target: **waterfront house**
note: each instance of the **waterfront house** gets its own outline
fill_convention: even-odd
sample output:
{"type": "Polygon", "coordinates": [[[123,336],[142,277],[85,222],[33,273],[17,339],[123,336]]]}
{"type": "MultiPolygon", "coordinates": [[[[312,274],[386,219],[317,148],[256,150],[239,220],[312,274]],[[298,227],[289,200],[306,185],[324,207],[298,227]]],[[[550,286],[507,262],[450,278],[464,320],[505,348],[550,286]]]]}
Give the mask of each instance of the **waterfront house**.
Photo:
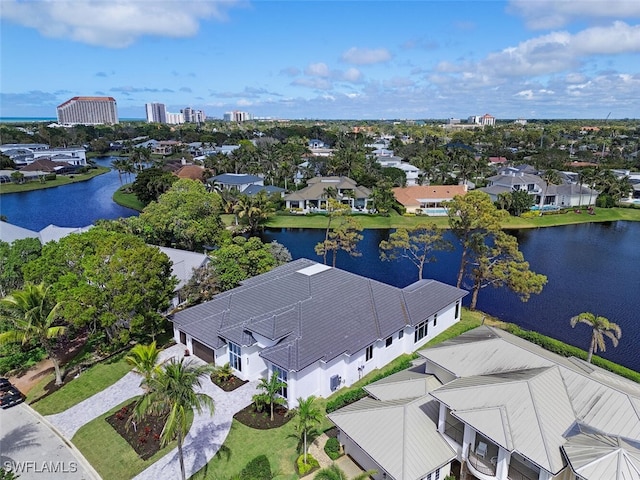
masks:
{"type": "Polygon", "coordinates": [[[640,479],[640,385],[578,359],[562,357],[501,330],[482,326],[418,353],[425,359],[423,365],[387,378],[366,387],[369,397],[330,414],[329,419],[339,427],[339,439],[345,450],[364,468],[377,470],[376,479],[415,480],[443,478],[453,469],[461,470],[467,479],[490,480],[567,480],[640,479]]]}
{"type": "Polygon", "coordinates": [[[464,196],[467,192],[467,185],[431,185],[427,186],[411,186],[394,188],[393,193],[396,201],[405,207],[407,213],[421,214],[433,216],[446,216],[447,213],[444,207],[444,202],[452,200],[456,195],[464,196]]]}
{"type": "Polygon", "coordinates": [[[340,202],[351,206],[352,210],[363,211],[367,211],[370,200],[371,191],[367,188],[362,186],[358,186],[356,182],[348,177],[340,176],[328,176],[324,177],[315,177],[308,180],[306,187],[300,190],[292,192],[284,196],[285,203],[287,209],[297,209],[305,213],[318,210],[325,211],[329,195],[329,189],[333,189],[336,193],[336,197],[340,202]]]}
{"type": "Polygon", "coordinates": [[[219,185],[221,189],[230,190],[236,190],[239,192],[243,192],[248,186],[254,185],[263,186],[264,182],[263,178],[255,175],[246,174],[224,173],[215,176],[209,179],[209,182],[219,185]]]}
{"type": "Polygon", "coordinates": [[[433,280],[422,280],[401,289],[306,259],[300,259],[278,267],[267,273],[245,280],[239,287],[217,295],[213,300],[175,313],[172,318],[175,340],[206,361],[218,365],[229,363],[236,375],[245,380],[255,380],[276,374],[287,386],[280,391],[290,407],[296,407],[298,398],[313,395],[326,397],[343,386],[350,386],[364,375],[385,365],[400,355],[412,352],[459,320],[462,299],[468,292],[433,280]]]}

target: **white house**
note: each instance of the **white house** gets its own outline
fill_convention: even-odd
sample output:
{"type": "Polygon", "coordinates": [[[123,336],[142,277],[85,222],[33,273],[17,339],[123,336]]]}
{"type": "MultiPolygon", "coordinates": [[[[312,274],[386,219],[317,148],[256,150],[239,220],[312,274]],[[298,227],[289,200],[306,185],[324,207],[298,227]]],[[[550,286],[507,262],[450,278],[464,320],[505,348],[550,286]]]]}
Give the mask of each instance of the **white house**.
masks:
{"type": "Polygon", "coordinates": [[[482,326],[419,353],[426,359],[424,365],[393,375],[366,387],[369,397],[329,414],[329,418],[339,429],[338,437],[346,452],[364,468],[378,470],[375,479],[404,480],[441,480],[454,469],[463,472],[458,478],[488,480],[640,480],[640,385],[578,359],[562,357],[501,330],[482,326]]]}
{"type": "Polygon", "coordinates": [[[366,374],[385,365],[403,353],[411,353],[459,320],[462,299],[468,292],[433,280],[423,280],[401,289],[305,259],[299,259],[244,281],[241,286],[218,295],[212,300],[176,313],[172,318],[175,339],[205,361],[219,365],[229,363],[238,377],[247,380],[254,380],[275,374],[287,385],[281,392],[291,408],[297,406],[297,399],[313,395],[325,397],[343,386],[349,386],[366,374]]]}

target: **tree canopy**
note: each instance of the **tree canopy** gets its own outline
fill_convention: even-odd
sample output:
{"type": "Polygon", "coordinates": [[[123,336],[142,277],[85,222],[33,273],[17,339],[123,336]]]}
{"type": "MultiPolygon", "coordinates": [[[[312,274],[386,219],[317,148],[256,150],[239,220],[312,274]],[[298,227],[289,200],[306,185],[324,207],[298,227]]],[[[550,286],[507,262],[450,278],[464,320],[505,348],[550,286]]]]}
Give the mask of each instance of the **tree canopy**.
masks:
{"type": "Polygon", "coordinates": [[[219,245],[225,237],[223,225],[220,218],[221,204],[220,196],[216,193],[207,191],[204,185],[200,182],[187,179],[180,179],[172,185],[170,189],[159,197],[157,202],[150,203],[138,217],[131,217],[127,220],[134,234],[140,235],[147,242],[157,245],[194,251],[198,251],[209,246],[219,245]]]}
{"type": "Polygon", "coordinates": [[[131,235],[105,230],[99,227],[95,227],[84,233],[70,235],[55,242],[51,242],[44,246],[41,257],[24,265],[25,280],[43,282],[51,286],[51,293],[56,301],[63,303],[59,314],[75,325],[89,325],[93,331],[101,327],[110,339],[127,341],[130,333],[153,336],[162,330],[163,318],[161,314],[169,307],[177,281],[171,272],[171,263],[168,257],[157,248],[145,244],[143,240],[131,235]]]}
{"type": "Polygon", "coordinates": [[[390,234],[388,241],[382,241],[379,246],[380,250],[380,256],[382,260],[391,261],[400,258],[406,258],[418,268],[418,280],[423,280],[423,271],[425,264],[436,260],[435,251],[444,251],[453,249],[451,243],[443,238],[443,232],[435,224],[427,225],[422,224],[409,228],[400,228],[390,234]]]}

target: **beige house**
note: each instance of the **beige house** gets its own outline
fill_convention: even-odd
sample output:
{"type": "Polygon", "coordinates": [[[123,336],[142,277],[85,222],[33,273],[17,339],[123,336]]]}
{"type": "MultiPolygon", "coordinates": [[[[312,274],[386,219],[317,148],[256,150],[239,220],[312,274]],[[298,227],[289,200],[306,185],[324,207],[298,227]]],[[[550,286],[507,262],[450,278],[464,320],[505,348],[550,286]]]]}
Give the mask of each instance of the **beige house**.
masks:
{"type": "Polygon", "coordinates": [[[367,212],[369,207],[371,191],[367,188],[362,186],[358,186],[355,181],[347,177],[341,176],[329,176],[325,177],[314,177],[307,181],[307,186],[301,190],[295,191],[284,196],[285,203],[287,209],[297,209],[304,213],[315,211],[326,211],[327,201],[330,196],[332,191],[340,202],[351,206],[352,210],[367,212]]]}
{"type": "Polygon", "coordinates": [[[467,192],[467,185],[431,185],[427,186],[420,186],[398,187],[393,189],[394,197],[399,203],[405,207],[407,213],[422,214],[433,216],[444,216],[447,214],[442,202],[451,200],[458,195],[465,195],[467,192]]]}

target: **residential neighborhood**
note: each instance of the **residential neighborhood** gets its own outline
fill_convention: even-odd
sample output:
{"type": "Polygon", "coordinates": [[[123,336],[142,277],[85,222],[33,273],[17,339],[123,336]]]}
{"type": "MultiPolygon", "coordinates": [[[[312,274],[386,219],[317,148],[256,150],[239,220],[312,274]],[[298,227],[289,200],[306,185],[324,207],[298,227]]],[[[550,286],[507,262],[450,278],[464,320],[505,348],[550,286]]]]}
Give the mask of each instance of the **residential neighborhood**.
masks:
{"type": "MultiPolygon", "coordinates": [[[[2,373],[23,402],[6,408],[47,427],[87,478],[217,478],[253,478],[246,470],[258,457],[273,479],[312,478],[331,468],[375,479],[418,480],[561,480],[640,479],[640,391],[632,373],[597,356],[604,348],[596,341],[588,352],[563,347],[561,356],[510,332],[514,330],[474,309],[488,286],[526,302],[549,286],[546,272],[536,272],[504,225],[512,221],[561,225],[631,212],[640,199],[640,177],[633,142],[614,148],[579,149],[595,140],[600,131],[582,129],[560,135],[542,149],[535,124],[509,122],[503,125],[486,115],[441,127],[418,125],[336,126],[262,124],[244,119],[242,135],[233,121],[228,125],[178,125],[176,135],[159,123],[119,124],[118,132],[93,138],[96,127],[67,127],[62,134],[78,140],[79,147],[21,141],[39,139],[39,133],[5,128],[10,142],[3,146],[3,188],[37,187],[31,193],[65,191],[60,179],[111,170],[116,198],[134,198],[137,213],[74,228],[50,223],[42,228],[25,228],[12,212],[0,225],[2,309],[2,373]],[[166,440],[166,404],[171,375],[185,375],[184,384],[195,396],[186,418],[166,440]],[[295,256],[263,232],[271,224],[319,232],[312,256],[295,256]],[[453,282],[431,279],[431,268],[442,252],[456,257],[449,265],[453,282]],[[360,256],[365,222],[382,230],[360,256]],[[393,280],[401,260],[414,280],[399,287],[393,280]],[[373,265],[362,274],[342,268],[347,258],[373,265]],[[124,459],[118,466],[101,458],[108,444],[124,459]],[[38,334],[23,329],[23,316],[43,325],[38,334]],[[46,308],[23,310],[15,300],[23,297],[46,308]],[[491,137],[503,134],[513,143],[496,148],[491,137]],[[143,418],[133,415],[146,401],[153,405],[143,418]],[[373,278],[384,262],[388,281],[373,278]],[[270,441],[261,440],[261,432],[273,432],[270,441]],[[574,152],[560,148],[568,140],[574,152]],[[156,407],[163,413],[152,423],[156,407]],[[234,460],[224,460],[228,448],[234,460]]],[[[622,328],[595,312],[592,322],[602,322],[604,346],[618,346],[622,328]]],[[[64,203],[84,206],[88,197],[64,199],[64,203]]],[[[575,319],[592,326],[587,315],[575,319]]]]}

